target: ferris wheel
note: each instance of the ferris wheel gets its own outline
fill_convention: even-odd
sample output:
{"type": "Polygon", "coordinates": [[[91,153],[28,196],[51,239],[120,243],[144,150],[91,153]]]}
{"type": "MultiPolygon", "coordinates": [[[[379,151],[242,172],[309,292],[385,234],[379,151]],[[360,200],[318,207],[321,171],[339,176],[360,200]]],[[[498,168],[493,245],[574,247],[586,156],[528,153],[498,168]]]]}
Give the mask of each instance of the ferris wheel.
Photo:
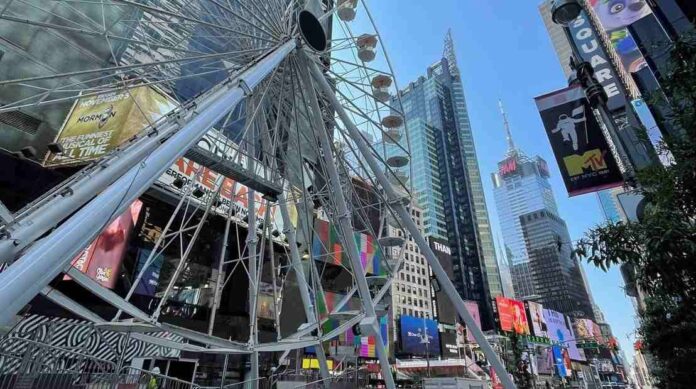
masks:
{"type": "MultiPolygon", "coordinates": [[[[440,284],[498,372],[504,370],[411,217],[412,194],[408,132],[396,81],[380,35],[364,1],[132,0],[71,1],[8,0],[0,9],[1,37],[22,49],[5,52],[0,79],[0,113],[12,118],[40,117],[41,126],[60,132],[39,161],[49,167],[78,172],[12,215],[5,215],[0,226],[0,259],[7,267],[0,275],[0,322],[5,326],[34,296],[41,295],[84,319],[100,324],[167,331],[189,341],[178,346],[185,351],[250,355],[250,382],[258,382],[259,354],[282,352],[281,360],[291,351],[314,346],[323,380],[332,378],[322,345],[352,329],[375,338],[374,347],[387,388],[394,385],[381,324],[388,313],[391,287],[404,260],[404,251],[410,237],[424,254],[440,284]],[[115,287],[111,271],[89,274],[79,260],[123,219],[135,225],[140,218],[148,248],[132,267],[125,286],[115,287]],[[99,315],[60,291],[55,278],[62,275],[114,308],[114,316],[99,315]],[[223,303],[237,299],[248,307],[247,337],[243,339],[229,335],[223,303]],[[286,303],[295,289],[300,297],[303,322],[288,335],[279,330],[294,312],[286,303]],[[333,301],[324,286],[337,270],[349,276],[333,301]],[[275,329],[276,340],[260,340],[259,320],[269,320],[275,329]],[[148,206],[145,195],[169,203],[163,210],[148,206]],[[246,294],[239,299],[229,295],[238,281],[245,285],[246,294]],[[198,318],[202,325],[188,326],[182,318],[198,318]]],[[[506,385],[511,385],[506,374],[499,374],[506,385]]]]}

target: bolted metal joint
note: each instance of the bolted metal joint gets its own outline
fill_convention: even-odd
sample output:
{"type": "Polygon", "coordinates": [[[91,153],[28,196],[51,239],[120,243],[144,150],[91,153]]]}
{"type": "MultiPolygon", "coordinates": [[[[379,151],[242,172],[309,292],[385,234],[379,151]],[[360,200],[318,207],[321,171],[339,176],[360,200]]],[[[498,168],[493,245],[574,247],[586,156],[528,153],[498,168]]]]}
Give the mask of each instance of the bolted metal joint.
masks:
{"type": "Polygon", "coordinates": [[[361,333],[370,336],[378,334],[380,330],[379,325],[379,320],[374,316],[369,317],[365,317],[360,321],[359,326],[361,333]]]}

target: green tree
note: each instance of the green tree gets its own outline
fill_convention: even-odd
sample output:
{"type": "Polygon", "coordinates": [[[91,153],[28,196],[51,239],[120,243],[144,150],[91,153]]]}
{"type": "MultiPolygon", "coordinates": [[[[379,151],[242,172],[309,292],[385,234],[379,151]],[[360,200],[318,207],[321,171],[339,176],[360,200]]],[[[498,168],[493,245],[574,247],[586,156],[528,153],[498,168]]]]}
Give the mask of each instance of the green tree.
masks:
{"type": "Polygon", "coordinates": [[[644,196],[646,206],[639,222],[609,223],[592,229],[577,243],[575,252],[604,270],[613,265],[625,264],[635,269],[636,284],[646,296],[639,331],[648,352],[656,362],[654,373],[660,387],[669,389],[694,388],[696,384],[696,85],[696,41],[690,37],[685,37],[671,45],[669,52],[670,62],[662,83],[663,93],[649,98],[652,102],[669,108],[669,113],[657,119],[679,129],[679,135],[665,138],[657,150],[664,155],[670,151],[674,161],[668,166],[652,166],[636,173],[640,188],[636,190],[644,196]]]}
{"type": "Polygon", "coordinates": [[[513,368],[509,370],[512,372],[515,383],[519,389],[533,389],[533,377],[529,370],[528,354],[525,355],[526,343],[517,333],[513,332],[508,339],[510,339],[512,359],[510,364],[513,368]]]}

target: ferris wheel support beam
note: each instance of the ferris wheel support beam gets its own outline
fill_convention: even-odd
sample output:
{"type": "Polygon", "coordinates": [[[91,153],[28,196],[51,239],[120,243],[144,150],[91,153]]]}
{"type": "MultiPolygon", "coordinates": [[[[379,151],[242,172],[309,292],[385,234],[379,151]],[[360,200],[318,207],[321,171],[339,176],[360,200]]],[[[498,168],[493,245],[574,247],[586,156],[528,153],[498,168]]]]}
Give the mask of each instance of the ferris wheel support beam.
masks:
{"type": "MultiPolygon", "coordinates": [[[[318,319],[315,314],[313,302],[309,292],[307,280],[303,270],[300,256],[297,244],[296,232],[291,220],[285,195],[281,193],[278,198],[278,205],[280,209],[284,228],[284,232],[288,239],[292,266],[295,273],[298,286],[306,317],[307,323],[315,323],[319,324],[318,319]]],[[[326,380],[330,378],[330,373],[321,341],[315,348],[317,358],[322,379],[326,380]]]]}
{"type": "MultiPolygon", "coordinates": [[[[434,253],[412,219],[404,201],[403,196],[398,194],[391,184],[357,128],[343,108],[330,84],[326,80],[324,75],[315,63],[311,59],[307,61],[314,80],[344,124],[363,157],[374,174],[378,182],[385,192],[402,225],[409,231],[421,252],[425,256],[439,283],[446,294],[482,349],[487,359],[491,363],[502,383],[506,389],[516,389],[504,366],[467,309],[463,300],[458,293],[454,285],[445,272],[434,253]]],[[[356,248],[352,245],[346,245],[350,247],[356,248]]]]}
{"type": "MultiPolygon", "coordinates": [[[[124,145],[122,150],[107,157],[86,168],[42,198],[38,200],[29,208],[15,215],[15,220],[4,229],[4,235],[0,237],[0,263],[11,262],[30,245],[105,189],[134,166],[147,157],[170,137],[177,133],[203,113],[227,108],[218,105],[211,109],[215,103],[230,96],[239,94],[247,88],[253,89],[297,45],[291,40],[280,46],[253,65],[233,77],[222,87],[203,95],[188,105],[155,123],[148,133],[137,138],[130,145],[124,145]]],[[[212,128],[211,123],[206,129],[212,128]]]]}
{"type": "MultiPolygon", "coordinates": [[[[335,201],[338,225],[343,244],[352,267],[362,305],[366,316],[360,323],[361,330],[375,337],[375,350],[379,360],[383,379],[387,388],[392,389],[396,387],[391,370],[386,349],[384,345],[376,313],[367,281],[354,238],[354,230],[352,224],[351,215],[341,185],[340,177],[332,153],[332,147],[326,128],[318,124],[325,123],[321,116],[321,111],[310,75],[306,68],[299,67],[302,80],[309,97],[311,115],[313,116],[310,121],[314,126],[315,135],[319,141],[328,175],[328,183],[331,189],[330,194],[335,201]]],[[[314,67],[312,60],[308,56],[303,55],[304,63],[314,67]]],[[[326,82],[323,75],[319,71],[321,78],[320,84],[323,90],[322,81],[326,82]]],[[[329,86],[328,93],[334,93],[329,86]]],[[[311,67],[313,71],[318,69],[311,67]]]]}
{"type": "MultiPolygon", "coordinates": [[[[81,203],[69,205],[79,210],[46,237],[37,242],[0,276],[0,325],[6,325],[12,322],[16,314],[56,276],[70,266],[71,259],[91,241],[110,222],[118,216],[179,158],[190,148],[211,128],[241,101],[248,92],[260,84],[296,47],[296,40],[289,40],[272,51],[265,57],[231,80],[229,89],[191,118],[173,135],[138,163],[132,162],[132,167],[101,192],[97,190],[83,195],[81,203]],[[95,195],[87,204],[88,199],[95,195]]],[[[43,220],[45,231],[62,220],[58,214],[53,214],[53,219],[43,220]]],[[[27,217],[41,217],[42,211],[27,217]]],[[[41,235],[34,230],[35,239],[41,235]]],[[[45,209],[45,213],[51,213],[52,209],[45,209]]],[[[31,220],[27,220],[27,225],[32,225],[31,220]]],[[[73,196],[62,197],[70,200],[73,196]]],[[[6,253],[0,249],[0,254],[6,253]]]]}

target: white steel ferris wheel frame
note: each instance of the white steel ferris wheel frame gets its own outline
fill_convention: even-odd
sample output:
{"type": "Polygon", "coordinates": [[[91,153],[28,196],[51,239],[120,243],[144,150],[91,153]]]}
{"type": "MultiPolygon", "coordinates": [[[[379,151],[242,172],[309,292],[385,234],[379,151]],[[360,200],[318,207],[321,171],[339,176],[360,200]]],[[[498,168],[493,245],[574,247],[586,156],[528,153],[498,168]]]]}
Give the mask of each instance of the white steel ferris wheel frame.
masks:
{"type": "MultiPolygon", "coordinates": [[[[376,336],[375,348],[387,388],[395,388],[387,353],[382,340],[375,306],[385,292],[373,298],[355,246],[352,242],[354,231],[348,205],[342,189],[332,145],[319,102],[323,101],[333,110],[386,198],[388,207],[411,236],[431,267],[438,282],[486,355],[506,389],[515,387],[500,360],[470,315],[454,286],[410,215],[408,196],[393,187],[382,165],[354,122],[354,116],[348,113],[319,65],[321,53],[317,53],[302,38],[318,32],[313,30],[324,19],[331,16],[336,8],[310,20],[317,23],[305,26],[296,24],[292,10],[289,5],[280,24],[292,25],[290,36],[282,36],[272,50],[238,70],[228,79],[190,104],[182,106],[154,124],[114,158],[99,161],[35,203],[32,210],[15,216],[16,220],[0,241],[0,260],[10,262],[17,258],[0,276],[0,325],[10,323],[18,312],[35,296],[41,292],[51,295],[53,300],[84,317],[100,320],[73,301],[56,291],[46,289],[49,282],[63,271],[85,288],[142,323],[177,333],[185,338],[204,344],[209,347],[181,346],[186,349],[204,352],[251,354],[251,382],[258,380],[258,352],[285,351],[320,344],[358,323],[364,334],[376,336]],[[291,223],[284,192],[277,198],[289,243],[290,259],[296,274],[308,326],[292,337],[274,343],[258,344],[255,325],[256,294],[250,290],[250,338],[248,344],[229,341],[200,333],[157,321],[159,309],[151,317],[120,296],[102,287],[79,271],[70,267],[70,262],[101,230],[144,192],[179,158],[244,99],[249,96],[291,56],[300,64],[299,84],[309,101],[309,119],[317,143],[312,146],[319,154],[327,174],[330,201],[334,204],[340,239],[350,261],[363,312],[329,333],[305,337],[320,326],[301,266],[301,255],[295,243],[296,230],[291,223]]],[[[248,239],[250,288],[257,287],[256,240],[256,213],[248,212],[248,239]]],[[[322,378],[327,379],[331,376],[321,347],[316,347],[322,378]]],[[[254,209],[255,195],[253,190],[248,193],[249,208],[254,209]]],[[[119,4],[135,4],[130,1],[118,0],[119,4]]],[[[206,215],[212,202],[206,205],[206,215]]]]}

